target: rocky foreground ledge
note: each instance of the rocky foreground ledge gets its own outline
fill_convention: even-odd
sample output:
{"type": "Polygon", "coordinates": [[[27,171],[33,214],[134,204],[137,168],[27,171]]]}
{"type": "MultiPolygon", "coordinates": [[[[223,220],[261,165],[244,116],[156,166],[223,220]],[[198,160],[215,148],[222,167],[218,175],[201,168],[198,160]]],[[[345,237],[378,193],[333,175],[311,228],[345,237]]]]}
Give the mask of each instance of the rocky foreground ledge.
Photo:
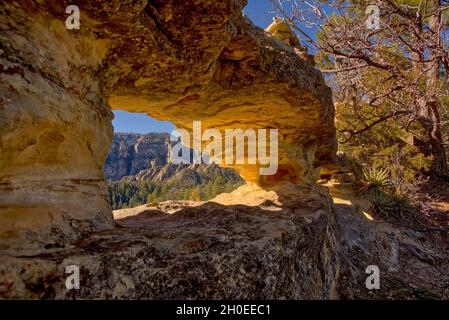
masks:
{"type": "MultiPolygon", "coordinates": [[[[162,204],[159,208],[149,208],[138,213],[117,219],[118,228],[93,234],[79,241],[73,246],[48,253],[30,257],[21,256],[0,258],[0,297],[8,299],[15,298],[70,298],[89,299],[93,298],[160,299],[321,299],[336,298],[336,288],[339,266],[332,231],[335,227],[335,220],[327,193],[314,186],[316,192],[311,193],[308,187],[296,187],[297,202],[283,205],[274,192],[259,190],[245,200],[252,205],[226,205],[213,202],[177,207],[175,202],[162,204]],[[65,268],[70,265],[80,266],[81,281],[79,290],[67,290],[65,268]]],[[[239,193],[247,194],[252,187],[245,186],[239,193]]],[[[226,200],[226,194],[220,198],[226,200]]],[[[236,199],[235,194],[229,198],[236,199]]]]}

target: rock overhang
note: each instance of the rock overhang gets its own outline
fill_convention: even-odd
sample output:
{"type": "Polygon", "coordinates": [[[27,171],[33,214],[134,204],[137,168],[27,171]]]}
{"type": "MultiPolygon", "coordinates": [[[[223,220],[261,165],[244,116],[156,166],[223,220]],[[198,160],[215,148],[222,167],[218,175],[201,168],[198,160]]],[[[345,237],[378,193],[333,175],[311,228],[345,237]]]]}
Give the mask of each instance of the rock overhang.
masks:
{"type": "MultiPolygon", "coordinates": [[[[191,131],[193,121],[202,121],[203,128],[216,128],[224,134],[226,128],[245,129],[275,128],[279,130],[279,168],[290,173],[292,182],[314,182],[318,175],[316,167],[333,162],[336,148],[333,105],[330,88],[325,85],[321,73],[304,57],[298,55],[294,49],[286,45],[254,25],[240,13],[242,5],[233,7],[211,4],[207,1],[198,1],[195,5],[210,9],[198,10],[201,17],[192,20],[202,22],[187,24],[184,20],[175,18],[180,11],[170,7],[170,2],[157,2],[148,5],[142,13],[147,18],[138,20],[146,22],[147,29],[136,28],[127,35],[131,39],[142,39],[135,44],[128,40],[127,50],[122,50],[123,38],[115,45],[113,40],[111,52],[114,59],[133,71],[117,77],[117,63],[107,63],[105,69],[104,92],[112,108],[145,113],[159,120],[169,120],[179,127],[191,131]],[[133,52],[138,52],[145,37],[157,38],[161,45],[152,47],[147,53],[152,58],[143,61],[133,56],[133,52]],[[216,17],[210,17],[207,12],[226,8],[228,17],[218,21],[216,17]],[[116,75],[112,82],[107,75],[116,75]],[[168,15],[170,19],[165,19],[163,15],[168,15]]],[[[233,165],[245,179],[255,182],[266,181],[274,177],[259,177],[257,165],[233,165]]]]}

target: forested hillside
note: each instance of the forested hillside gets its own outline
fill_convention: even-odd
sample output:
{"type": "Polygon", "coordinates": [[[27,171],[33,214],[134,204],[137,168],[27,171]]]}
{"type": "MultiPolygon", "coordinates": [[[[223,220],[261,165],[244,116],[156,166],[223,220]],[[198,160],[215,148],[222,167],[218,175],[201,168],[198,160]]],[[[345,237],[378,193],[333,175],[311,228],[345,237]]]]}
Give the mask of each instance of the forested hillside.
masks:
{"type": "Polygon", "coordinates": [[[244,183],[241,177],[233,170],[229,168],[221,168],[216,165],[178,165],[170,163],[170,148],[169,135],[165,133],[135,134],[128,133],[116,133],[107,158],[105,168],[105,175],[108,180],[109,197],[111,205],[114,210],[167,200],[208,200],[221,193],[231,191],[244,183]]]}

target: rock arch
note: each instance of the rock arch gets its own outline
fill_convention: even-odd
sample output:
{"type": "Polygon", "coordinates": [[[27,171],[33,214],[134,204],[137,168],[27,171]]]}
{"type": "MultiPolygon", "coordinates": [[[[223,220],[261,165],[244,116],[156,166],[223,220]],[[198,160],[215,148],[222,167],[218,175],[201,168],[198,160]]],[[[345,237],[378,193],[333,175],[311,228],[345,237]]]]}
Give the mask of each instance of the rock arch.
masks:
{"type": "MultiPolygon", "coordinates": [[[[161,1],[114,1],[83,1],[81,7],[81,29],[69,31],[64,24],[67,1],[20,1],[2,4],[0,10],[0,250],[8,252],[49,249],[63,245],[90,231],[112,228],[114,224],[103,179],[103,164],[112,137],[111,108],[137,112],[145,112],[156,119],[172,121],[176,126],[189,128],[193,120],[201,120],[205,127],[223,128],[279,128],[280,164],[283,178],[301,182],[315,181],[320,166],[332,163],[336,148],[333,105],[330,89],[325,85],[321,73],[305,58],[299,56],[294,50],[255,26],[240,13],[247,1],[161,1]]],[[[257,181],[256,166],[235,166],[247,180],[257,181]]]]}

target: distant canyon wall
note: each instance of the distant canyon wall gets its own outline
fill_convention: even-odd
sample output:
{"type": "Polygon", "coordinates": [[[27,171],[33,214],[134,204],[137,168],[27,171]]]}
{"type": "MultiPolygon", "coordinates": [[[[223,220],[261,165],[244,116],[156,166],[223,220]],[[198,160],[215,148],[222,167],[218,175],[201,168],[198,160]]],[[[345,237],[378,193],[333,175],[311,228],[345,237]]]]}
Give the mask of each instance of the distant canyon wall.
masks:
{"type": "Polygon", "coordinates": [[[156,165],[164,165],[169,162],[171,150],[170,137],[168,133],[154,133],[146,134],[124,133],[115,133],[113,139],[105,164],[104,172],[106,180],[119,180],[125,176],[135,175],[144,170],[156,165]]]}

